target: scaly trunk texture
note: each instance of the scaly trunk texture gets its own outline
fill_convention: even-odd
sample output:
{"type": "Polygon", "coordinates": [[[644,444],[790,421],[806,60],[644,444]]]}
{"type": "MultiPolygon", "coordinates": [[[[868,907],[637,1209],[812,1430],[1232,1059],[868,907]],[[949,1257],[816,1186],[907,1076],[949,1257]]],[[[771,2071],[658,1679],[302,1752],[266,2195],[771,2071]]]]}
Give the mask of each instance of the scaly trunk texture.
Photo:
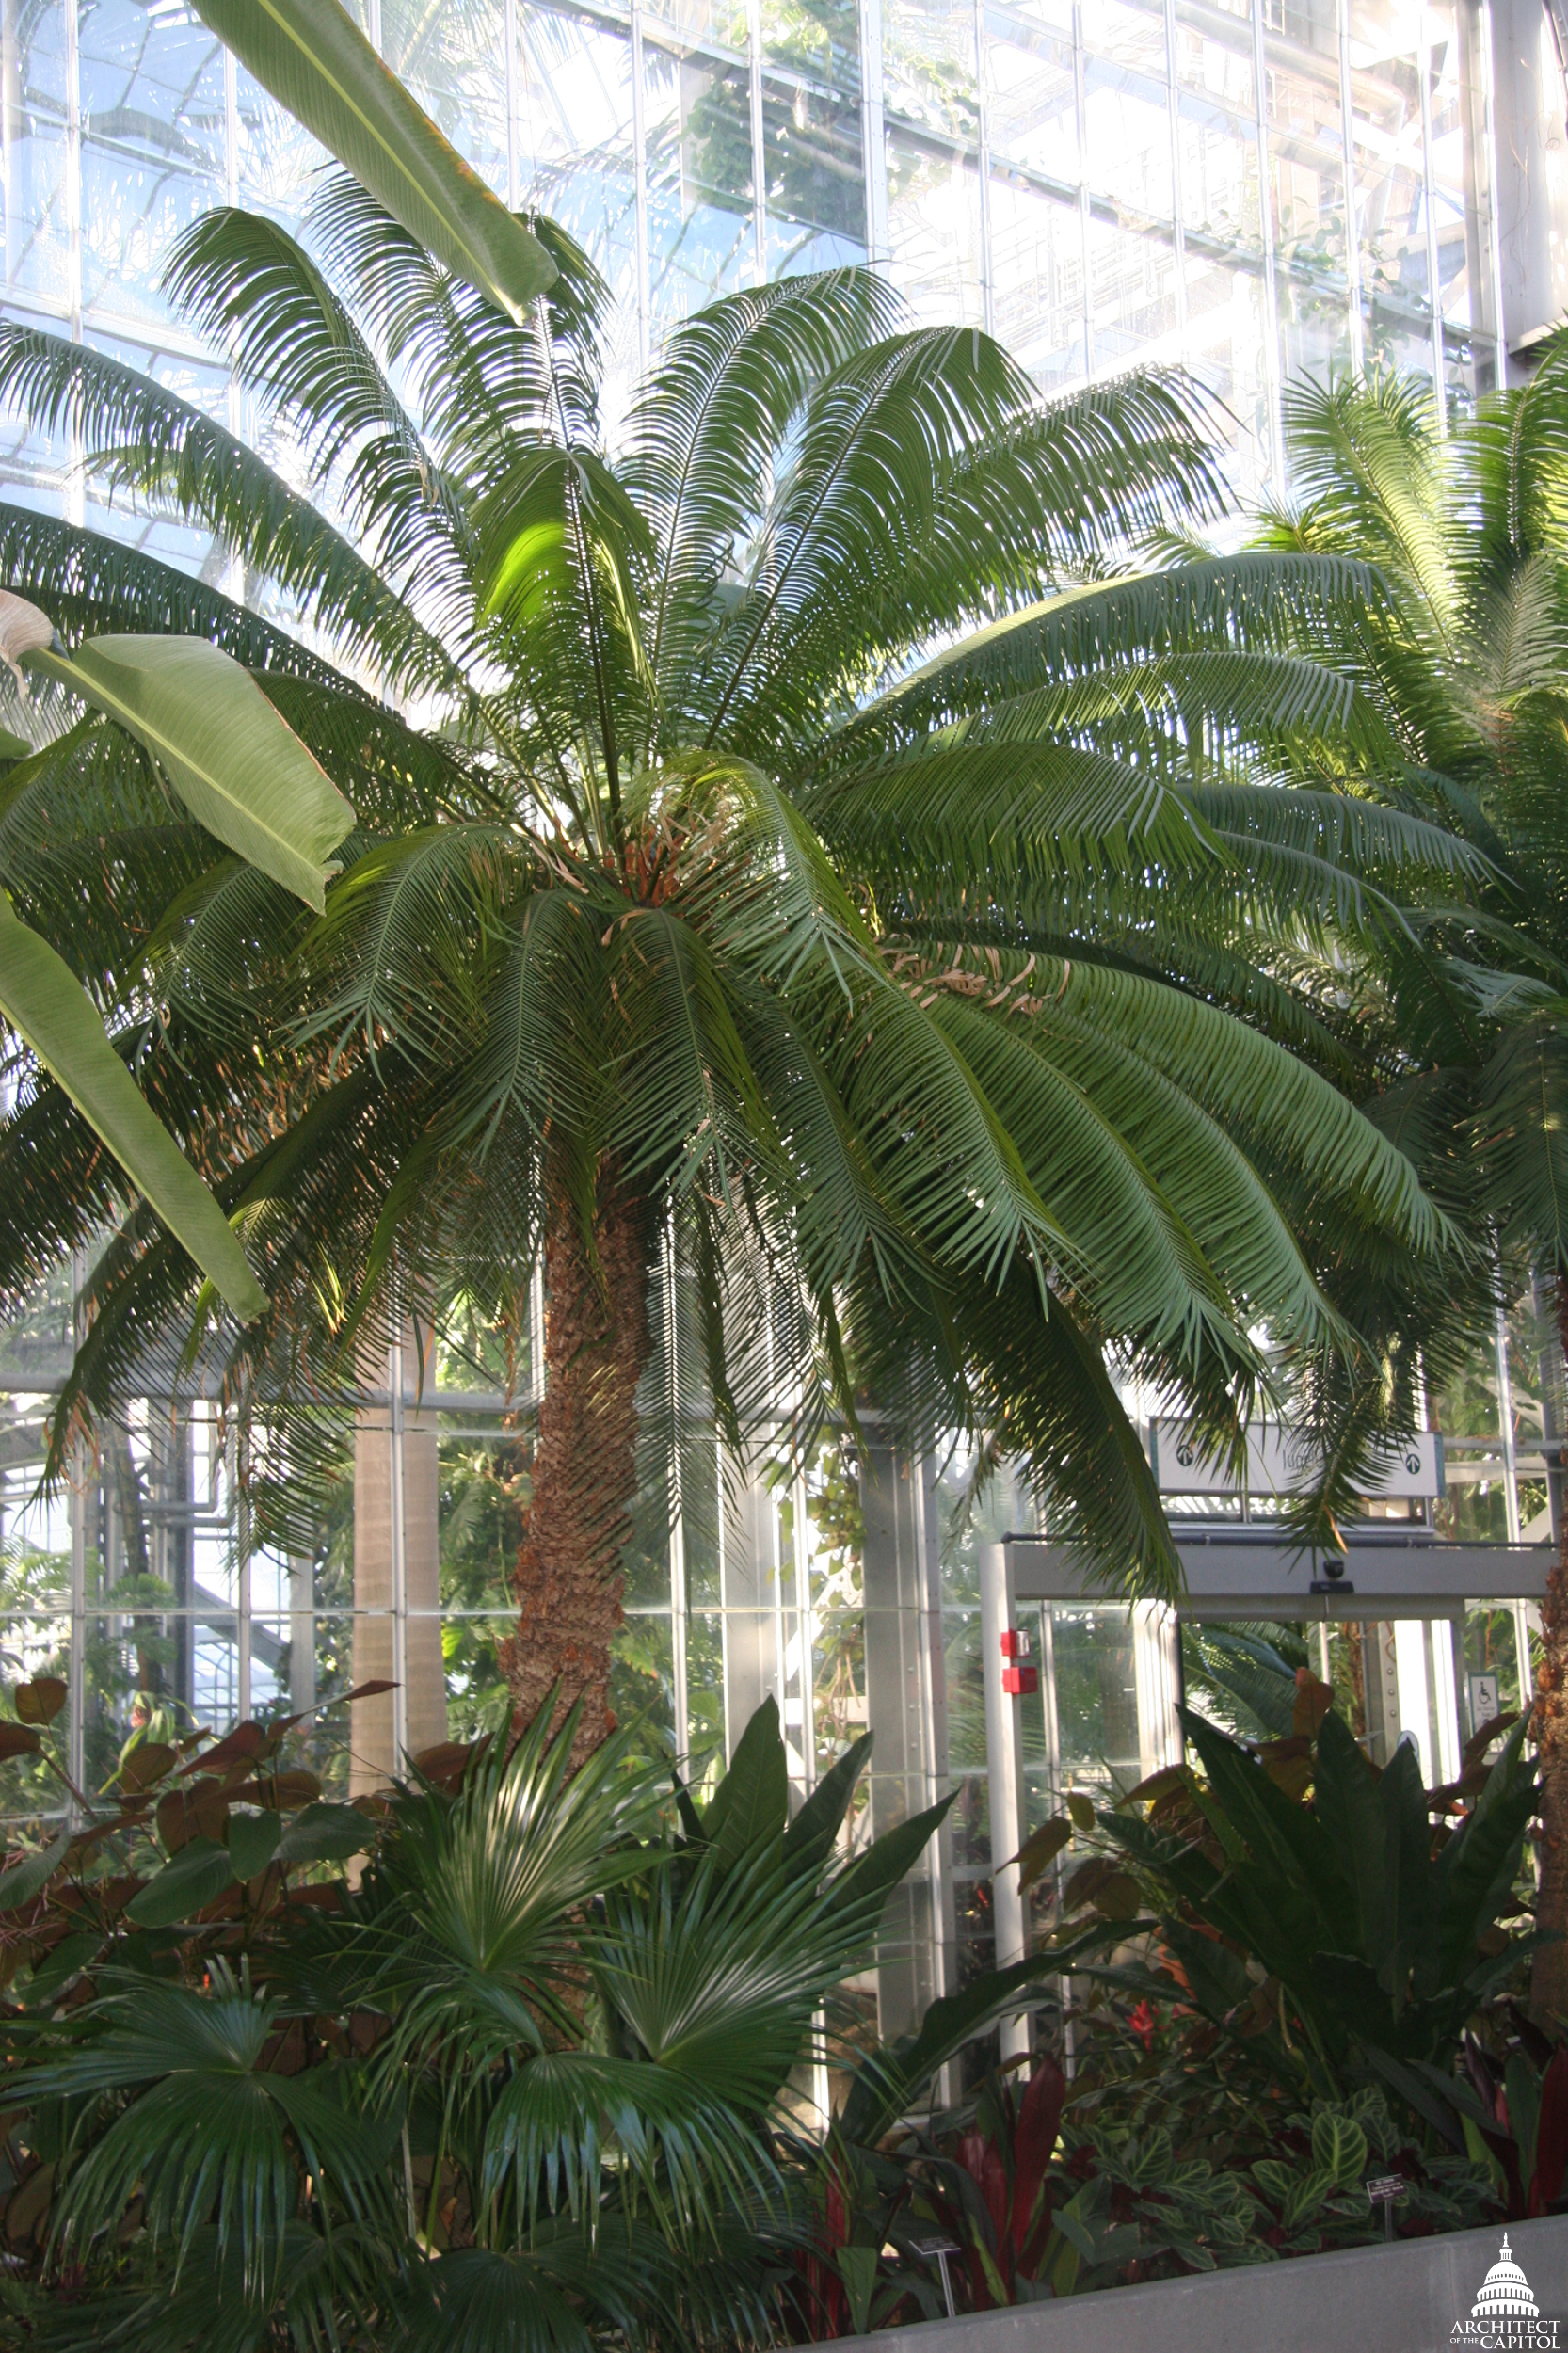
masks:
{"type": "Polygon", "coordinates": [[[616,1185],[612,1172],[601,1171],[595,1230],[600,1270],[591,1266],[574,1209],[557,1196],[546,1232],[545,1385],[532,1469],[531,1501],[514,1578],[520,1611],[517,1635],[500,1647],[519,1724],[528,1721],[558,1681],[564,1705],[584,1695],[585,1705],[575,1750],[584,1755],[615,1727],[608,1697],[610,1644],[623,1615],[621,1557],[635,1490],[636,1388],[652,1346],[647,1308],[650,1223],[647,1203],[616,1185]]]}
{"type": "MultiPolygon", "coordinates": [[[[1531,2007],[1542,2026],[1560,2032],[1559,2021],[1568,2021],[1568,1513],[1560,1513],[1558,1560],[1550,1572],[1543,1611],[1543,1652],[1536,1688],[1534,1730],[1537,1742],[1542,1786],[1537,1925],[1542,1930],[1555,1932],[1558,1941],[1538,1947],[1532,1964],[1531,2007]]],[[[1559,1332],[1568,1360],[1568,1278],[1559,1275],[1556,1292],[1559,1332]]]]}

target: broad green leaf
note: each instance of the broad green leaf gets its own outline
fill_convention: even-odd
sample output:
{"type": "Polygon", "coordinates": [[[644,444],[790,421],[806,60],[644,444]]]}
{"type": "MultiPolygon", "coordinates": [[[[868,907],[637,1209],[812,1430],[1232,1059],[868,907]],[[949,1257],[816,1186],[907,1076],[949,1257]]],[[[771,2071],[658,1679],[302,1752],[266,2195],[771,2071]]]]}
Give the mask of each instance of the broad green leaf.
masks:
{"type": "Polygon", "coordinates": [[[856,1738],[816,1785],[787,1831],[784,1843],[785,1865],[794,1877],[819,1871],[830,1854],[872,1747],[873,1735],[869,1732],[856,1738]]]}
{"type": "Polygon", "coordinates": [[[64,1859],[74,1834],[69,1824],[51,1844],[0,1875],[0,1912],[15,1910],[32,1901],[41,1891],[64,1859]]]}
{"type": "Polygon", "coordinates": [[[143,1928],[165,1928],[190,1918],[222,1895],[237,1876],[229,1849],[208,1837],[194,1838],[141,1889],[126,1907],[126,1916],[143,1928]]]}
{"type": "Polygon", "coordinates": [[[72,662],[45,652],[31,658],[133,733],[152,756],[192,815],[223,843],[321,912],[327,881],[338,870],[329,856],[355,824],[355,811],[240,664],[206,640],[188,636],[105,636],[83,643],[72,662]]]}
{"type": "Polygon", "coordinates": [[[869,2333],[871,2327],[871,2309],[877,2278],[878,2249],[868,2246],[846,2246],[838,2249],[835,2258],[849,2301],[852,2332],[857,2336],[869,2333]]]}
{"type": "Polygon", "coordinates": [[[230,1816],[228,1846],[234,1875],[239,1879],[248,1881],[259,1876],[272,1861],[279,1846],[282,1824],[281,1817],[276,1811],[255,1814],[235,1813],[230,1816]]]}
{"type": "Polygon", "coordinates": [[[705,1812],[703,1828],[716,1856],[725,1867],[737,1863],[765,1838],[781,1836],[789,1818],[788,1769],[776,1703],[770,1698],[755,1711],[736,1747],[731,1765],[705,1812]]]}
{"type": "Polygon", "coordinates": [[[252,1321],[266,1311],[267,1300],[220,1208],[149,1107],[105,1035],[96,1010],[61,957],[16,917],[8,897],[0,890],[0,1011],[32,1048],[146,1199],[242,1321],[252,1321]]]}
{"type": "Polygon", "coordinates": [[[342,1861],[365,1850],[374,1832],[364,1816],[350,1806],[320,1802],[307,1806],[284,1830],[276,1849],[278,1862],[287,1865],[311,1862],[342,1861]]]}
{"type": "Polygon", "coordinates": [[[913,1866],[948,1813],[957,1794],[956,1789],[932,1807],[894,1826],[873,1841],[835,1884],[835,1901],[846,1906],[856,1905],[890,1891],[913,1866]]]}
{"type": "Polygon", "coordinates": [[[1314,2119],[1310,2137],[1315,2169],[1341,2188],[1352,2189],[1360,2179],[1368,2158],[1368,2144],[1364,2129],[1352,2118],[1324,2110],[1314,2119]]]}
{"type": "Polygon", "coordinates": [[[369,193],[440,261],[520,324],[526,305],[553,282],[557,273],[543,246],[489,191],[387,67],[336,0],[195,0],[200,15],[262,84],[353,173],[369,193]]]}

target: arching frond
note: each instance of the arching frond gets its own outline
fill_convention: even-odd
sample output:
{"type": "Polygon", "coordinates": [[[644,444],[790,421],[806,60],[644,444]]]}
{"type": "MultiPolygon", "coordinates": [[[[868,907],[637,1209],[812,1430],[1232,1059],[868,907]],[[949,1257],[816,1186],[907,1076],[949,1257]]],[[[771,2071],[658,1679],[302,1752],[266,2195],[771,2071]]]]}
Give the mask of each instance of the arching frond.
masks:
{"type": "Polygon", "coordinates": [[[447,651],[344,536],[226,428],[144,374],[95,349],[32,328],[0,325],[0,400],[10,401],[43,432],[69,430],[81,439],[87,459],[113,491],[124,488],[205,525],[246,563],[298,602],[306,618],[328,635],[347,661],[370,659],[383,675],[397,678],[403,691],[443,693],[464,703],[471,690],[447,651]]]}

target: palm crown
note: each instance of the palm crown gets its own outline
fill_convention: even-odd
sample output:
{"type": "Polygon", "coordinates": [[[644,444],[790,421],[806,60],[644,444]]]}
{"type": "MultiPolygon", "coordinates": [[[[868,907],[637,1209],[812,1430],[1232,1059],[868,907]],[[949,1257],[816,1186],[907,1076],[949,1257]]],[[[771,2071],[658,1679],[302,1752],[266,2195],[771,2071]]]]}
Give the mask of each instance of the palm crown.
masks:
{"type": "MultiPolygon", "coordinates": [[[[456,1290],[514,1314],[542,1257],[550,1298],[517,1688],[600,1683],[639,1430],[677,1466],[694,1397],[735,1444],[782,1417],[798,1439],[868,1393],[915,1426],[987,1427],[1049,1488],[1054,1524],[1148,1587],[1177,1573],[1145,1462],[1105,1367],[1105,1349],[1231,1434],[1255,1385],[1353,1339],[1317,1281],[1316,1257],[1435,1245],[1443,1225],[1402,1155],[1336,1091],[1343,1051],[1291,961],[1339,930],[1383,924],[1389,881],[1457,876],[1472,859],[1434,824],[1279,778],[1376,752],[1360,697],[1291,645],[1303,615],[1367,593],[1358,565],[1301,550],[1123,566],[1129,544],[1166,544],[1218,501],[1201,418],[1180,379],[1139,376],[1048,404],[986,335],[913,327],[872,272],[784,281],[721,300],[669,340],[611,454],[598,414],[602,285],[559,229],[532,224],[558,274],[530,306],[504,306],[446,265],[354,180],[325,190],[305,242],[235,209],[199,220],[172,259],[168,283],[299,451],[317,505],[212,419],[106,356],[19,328],[0,337],[0,393],[49,428],[68,419],[108,482],[212,529],[246,566],[251,610],[91,534],[14,508],[0,517],[0,573],[76,644],[91,632],[191,632],[233,654],[357,813],[322,913],[168,805],[158,746],[104,704],[10,773],[2,845],[19,904],[89,981],[149,1099],[210,1181],[266,1277],[270,1318],[210,1342],[240,1386],[310,1351],[315,1398],[368,1316],[438,1312],[456,1290]]],[[[8,1293],[115,1212],[120,1179],[55,1089],[40,1087],[0,1136],[8,1293]]],[[[59,1424],[145,1375],[148,1337],[191,1298],[192,1260],[142,1212],[125,1223],[94,1280],[93,1321],[59,1424]]],[[[80,694],[90,650],[53,664],[51,694],[80,694]]]]}
{"type": "MultiPolygon", "coordinates": [[[[1344,960],[1338,976],[1347,1025],[1359,1031],[1369,1077],[1381,1058],[1384,1080],[1374,1114],[1422,1170],[1429,1186],[1484,1243],[1469,1281],[1424,1287],[1409,1265],[1391,1261],[1368,1317],[1411,1362],[1419,1347],[1430,1376],[1472,1345],[1500,1264],[1514,1293],[1530,1272],[1556,1282],[1560,1332],[1568,1340],[1568,837],[1563,821],[1568,710],[1568,343],[1558,337],[1528,384],[1495,395],[1443,435],[1425,388],[1387,377],[1293,394],[1287,419],[1301,506],[1268,528],[1270,547],[1373,563],[1390,590],[1377,605],[1310,634],[1313,650],[1339,666],[1381,716],[1397,749],[1382,789],[1404,807],[1447,824],[1487,862],[1465,904],[1418,906],[1377,945],[1344,960]]],[[[1546,1651],[1535,1723],[1544,1769],[1540,1926],[1552,1930],[1535,1960],[1535,2000],[1543,2016],[1568,2008],[1568,1583],[1555,1571],[1544,1613],[1546,1651]]]]}

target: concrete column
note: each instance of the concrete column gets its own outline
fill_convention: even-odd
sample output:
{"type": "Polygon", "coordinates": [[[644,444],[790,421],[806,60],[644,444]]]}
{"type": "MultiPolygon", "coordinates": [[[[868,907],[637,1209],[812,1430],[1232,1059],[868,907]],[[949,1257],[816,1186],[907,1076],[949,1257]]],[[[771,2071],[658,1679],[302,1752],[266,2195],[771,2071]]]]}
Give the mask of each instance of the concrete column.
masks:
{"type": "Polygon", "coordinates": [[[1384,1767],[1392,1756],[1402,1729],[1400,1679],[1398,1672],[1395,1625],[1391,1622],[1368,1622],[1363,1629],[1363,1672],[1368,1753],[1373,1762],[1384,1767]]]}
{"type": "MultiPolygon", "coordinates": [[[[867,1713],[874,1737],[870,1787],[872,1834],[877,1836],[928,1806],[935,1799],[931,1714],[933,1689],[923,1465],[888,1444],[868,1442],[861,1455],[860,1488],[866,1533],[862,1559],[867,1713]]],[[[879,2030],[885,2038],[910,2030],[946,1984],[940,1973],[940,1847],[894,1891],[886,1912],[878,1970],[879,2030]]]]}
{"type": "MultiPolygon", "coordinates": [[[[416,1756],[447,1737],[445,1686],[440,1645],[437,1432],[434,1412],[420,1402],[420,1357],[412,1324],[406,1325],[400,1347],[367,1354],[361,1373],[365,1387],[380,1397],[361,1406],[356,1422],[353,1680],[394,1680],[399,1689],[356,1706],[350,1791],[356,1795],[381,1785],[402,1768],[405,1755],[416,1756]]],[[[433,1367],[425,1377],[433,1394],[433,1367]]]]}
{"type": "Polygon", "coordinates": [[[311,1559],[290,1557],[288,1566],[289,1621],[288,1652],[289,1698],[291,1709],[304,1713],[315,1708],[316,1700],[313,1589],[313,1563],[311,1559]]]}

